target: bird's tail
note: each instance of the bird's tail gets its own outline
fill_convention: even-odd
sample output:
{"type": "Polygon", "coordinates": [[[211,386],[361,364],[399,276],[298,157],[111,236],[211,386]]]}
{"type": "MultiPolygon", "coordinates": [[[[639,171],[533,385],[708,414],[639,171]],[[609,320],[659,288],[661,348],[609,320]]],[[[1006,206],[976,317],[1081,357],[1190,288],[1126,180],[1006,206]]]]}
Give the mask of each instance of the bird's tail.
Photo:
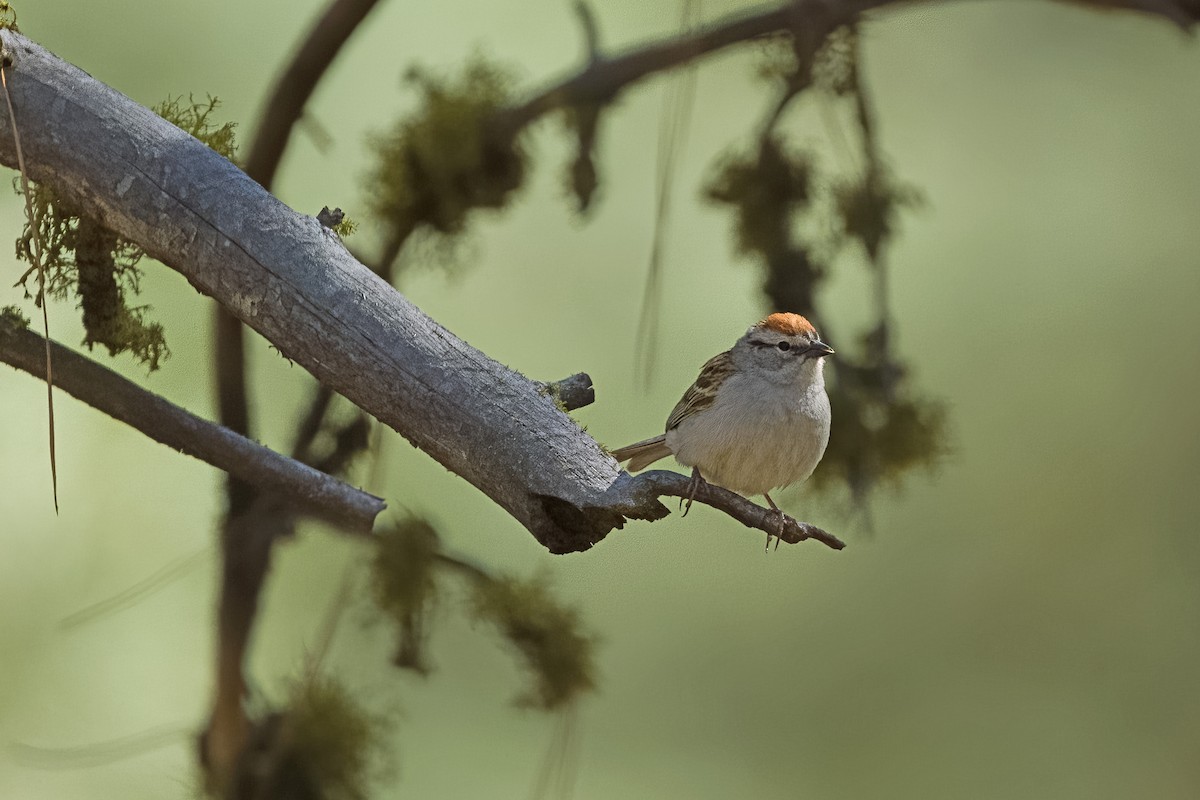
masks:
{"type": "Polygon", "coordinates": [[[665,434],[626,446],[612,452],[613,457],[620,463],[628,461],[627,470],[632,473],[643,469],[654,462],[672,454],[665,442],[665,434]]]}

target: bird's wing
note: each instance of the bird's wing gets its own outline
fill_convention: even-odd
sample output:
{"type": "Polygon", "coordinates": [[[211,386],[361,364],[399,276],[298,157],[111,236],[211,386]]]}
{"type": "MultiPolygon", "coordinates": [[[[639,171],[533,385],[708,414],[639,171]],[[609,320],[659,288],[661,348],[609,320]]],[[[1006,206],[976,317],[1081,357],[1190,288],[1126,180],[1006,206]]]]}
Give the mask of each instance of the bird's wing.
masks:
{"type": "Polygon", "coordinates": [[[696,381],[685,393],[668,418],[666,425],[667,432],[674,429],[686,418],[711,406],[715,399],[719,387],[734,370],[731,350],[716,355],[704,364],[696,381]]]}

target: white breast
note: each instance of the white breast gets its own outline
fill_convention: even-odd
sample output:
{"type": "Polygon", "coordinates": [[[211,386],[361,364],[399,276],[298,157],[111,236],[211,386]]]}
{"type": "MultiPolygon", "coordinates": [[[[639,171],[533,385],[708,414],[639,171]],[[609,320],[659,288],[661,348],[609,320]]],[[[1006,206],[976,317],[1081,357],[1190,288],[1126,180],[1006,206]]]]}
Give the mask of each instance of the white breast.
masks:
{"type": "Polygon", "coordinates": [[[810,476],[824,453],[829,437],[830,411],[821,371],[818,365],[805,388],[759,380],[742,375],[731,376],[722,385],[712,406],[688,417],[666,435],[666,443],[682,465],[698,467],[708,481],[745,495],[757,495],[804,480],[810,476]]]}

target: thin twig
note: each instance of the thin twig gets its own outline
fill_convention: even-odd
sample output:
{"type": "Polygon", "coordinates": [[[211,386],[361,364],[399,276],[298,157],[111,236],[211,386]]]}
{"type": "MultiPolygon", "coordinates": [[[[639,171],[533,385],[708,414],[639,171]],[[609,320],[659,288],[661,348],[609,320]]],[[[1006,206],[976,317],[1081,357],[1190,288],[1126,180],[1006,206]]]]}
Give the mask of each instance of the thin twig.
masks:
{"type": "MultiPolygon", "coordinates": [[[[563,107],[609,102],[630,85],[654,74],[672,69],[700,57],[740,43],[796,29],[798,22],[806,22],[816,42],[838,27],[858,21],[864,13],[886,6],[911,5],[903,0],[794,0],[788,3],[750,11],[737,12],[687,34],[635,46],[615,55],[605,56],[599,54],[581,70],[536,92],[522,103],[499,112],[495,121],[515,133],[547,113],[563,107]]],[[[1165,18],[1187,31],[1200,20],[1200,3],[1195,0],[1107,0],[1091,4],[1101,8],[1116,7],[1165,18]]]]}
{"type": "Polygon", "coordinates": [[[61,620],[59,626],[63,629],[75,628],[110,613],[130,607],[173,582],[190,571],[204,564],[213,555],[211,546],[177,559],[157,570],[149,576],[113,595],[74,612],[61,620]]]}
{"type": "Polygon", "coordinates": [[[104,367],[31,331],[0,324],[0,361],[40,378],[39,353],[48,346],[58,367],[58,388],[170,447],[193,456],[238,477],[257,488],[282,495],[301,509],[329,521],[346,531],[370,532],[375,517],[384,507],[383,501],[324,473],[271,450],[228,429],[198,417],[139,386],[104,367]]]}
{"type": "Polygon", "coordinates": [[[693,489],[690,477],[675,472],[663,470],[653,470],[633,476],[635,491],[661,497],[693,498],[695,502],[704,504],[719,510],[748,527],[758,529],[792,544],[808,539],[816,540],[833,549],[840,550],[845,547],[845,543],[833,535],[818,527],[784,515],[781,528],[779,515],[770,509],[758,506],[740,495],[706,482],[693,489]]]}

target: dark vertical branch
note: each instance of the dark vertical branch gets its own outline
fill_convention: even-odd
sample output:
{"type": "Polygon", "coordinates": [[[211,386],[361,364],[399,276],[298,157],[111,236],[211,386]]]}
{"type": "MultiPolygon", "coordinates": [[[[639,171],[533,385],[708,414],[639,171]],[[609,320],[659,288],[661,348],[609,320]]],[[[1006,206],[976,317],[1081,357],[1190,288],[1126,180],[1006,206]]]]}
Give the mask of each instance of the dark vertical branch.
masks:
{"type": "MultiPolygon", "coordinates": [[[[220,788],[234,775],[251,729],[241,704],[245,689],[244,662],[263,582],[269,568],[272,542],[292,529],[292,513],[279,499],[257,494],[252,486],[230,475],[227,485],[227,512],[221,535],[223,560],[221,594],[218,615],[217,684],[209,727],[203,739],[202,754],[211,781],[220,788]]],[[[379,0],[333,0],[312,29],[283,73],[269,99],[247,157],[244,171],[266,189],[270,189],[289,139],[313,90],[343,46],[379,0]]],[[[219,304],[214,311],[215,375],[220,421],[235,431],[248,436],[251,428],[246,376],[245,329],[240,321],[219,304]]],[[[302,422],[296,445],[297,452],[306,455],[329,405],[330,392],[320,389],[313,409],[302,422]]]]}
{"type": "Polygon", "coordinates": [[[334,0],[313,27],[279,80],[268,102],[245,163],[245,171],[265,188],[270,189],[292,130],[302,115],[304,107],[320,79],[353,33],[377,4],[379,0],[334,0]]]}

